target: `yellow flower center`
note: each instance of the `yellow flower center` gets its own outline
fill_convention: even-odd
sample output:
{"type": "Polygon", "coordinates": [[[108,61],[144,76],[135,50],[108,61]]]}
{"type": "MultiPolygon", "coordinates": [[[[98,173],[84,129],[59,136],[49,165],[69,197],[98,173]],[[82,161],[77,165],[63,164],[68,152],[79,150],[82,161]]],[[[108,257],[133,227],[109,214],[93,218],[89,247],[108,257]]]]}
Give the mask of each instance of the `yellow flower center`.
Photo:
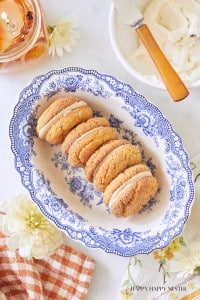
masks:
{"type": "Polygon", "coordinates": [[[32,209],[29,213],[27,218],[26,219],[26,223],[29,227],[34,228],[44,228],[45,226],[46,221],[40,213],[36,212],[33,210],[32,209]]]}

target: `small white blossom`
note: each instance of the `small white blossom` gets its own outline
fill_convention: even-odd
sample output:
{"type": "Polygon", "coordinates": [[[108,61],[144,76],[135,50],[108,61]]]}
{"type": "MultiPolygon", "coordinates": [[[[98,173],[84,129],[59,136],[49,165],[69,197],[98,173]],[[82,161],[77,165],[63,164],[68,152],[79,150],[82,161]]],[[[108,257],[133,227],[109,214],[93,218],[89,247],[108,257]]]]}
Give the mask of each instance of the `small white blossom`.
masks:
{"type": "Polygon", "coordinates": [[[186,277],[195,273],[196,272],[200,273],[200,242],[192,242],[187,248],[182,250],[182,252],[178,252],[174,253],[174,257],[170,262],[170,263],[169,267],[171,272],[173,272],[177,273],[177,278],[181,278],[186,277]]]}
{"type": "Polygon", "coordinates": [[[60,57],[64,56],[63,55],[64,50],[69,53],[73,52],[72,51],[73,46],[75,46],[80,36],[81,35],[77,32],[75,23],[71,17],[67,20],[59,23],[55,26],[48,26],[50,34],[49,37],[50,44],[49,49],[49,53],[53,58],[56,54],[60,57]]]}
{"type": "Polygon", "coordinates": [[[8,247],[12,250],[19,250],[20,257],[29,258],[33,258],[40,259],[52,254],[63,242],[63,236],[61,231],[59,230],[50,222],[43,216],[32,200],[25,195],[19,195],[9,202],[5,210],[5,214],[0,216],[0,225],[2,228],[2,233],[9,238],[7,238],[7,243],[8,247]]]}

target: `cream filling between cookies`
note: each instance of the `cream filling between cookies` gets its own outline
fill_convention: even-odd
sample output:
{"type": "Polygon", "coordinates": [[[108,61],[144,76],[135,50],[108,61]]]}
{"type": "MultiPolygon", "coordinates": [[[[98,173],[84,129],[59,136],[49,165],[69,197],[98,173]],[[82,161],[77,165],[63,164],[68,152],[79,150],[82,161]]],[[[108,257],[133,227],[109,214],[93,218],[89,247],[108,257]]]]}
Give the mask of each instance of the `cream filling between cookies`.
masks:
{"type": "Polygon", "coordinates": [[[65,108],[56,115],[39,130],[38,133],[39,138],[45,138],[46,135],[49,130],[53,124],[55,124],[61,117],[66,116],[75,109],[83,106],[87,105],[87,103],[83,101],[78,101],[80,102],[76,102],[65,108]]]}
{"type": "Polygon", "coordinates": [[[96,127],[90,130],[83,134],[78,138],[74,141],[70,147],[72,146],[76,146],[76,144],[77,144],[83,139],[88,136],[94,131],[98,129],[104,128],[109,126],[98,126],[100,127],[96,127]]]}
{"type": "Polygon", "coordinates": [[[152,173],[149,171],[144,171],[135,175],[124,183],[116,190],[115,190],[110,199],[109,203],[109,207],[111,207],[113,204],[124,191],[132,185],[136,184],[138,181],[146,177],[152,176],[152,173]]]}

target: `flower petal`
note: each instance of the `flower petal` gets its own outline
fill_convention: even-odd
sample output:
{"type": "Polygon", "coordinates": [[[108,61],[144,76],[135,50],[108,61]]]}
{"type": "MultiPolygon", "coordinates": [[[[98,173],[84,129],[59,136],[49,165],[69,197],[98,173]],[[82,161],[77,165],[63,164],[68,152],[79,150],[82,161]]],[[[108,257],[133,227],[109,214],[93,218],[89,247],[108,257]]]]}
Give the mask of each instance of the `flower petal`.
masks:
{"type": "Polygon", "coordinates": [[[19,255],[24,258],[29,258],[29,260],[32,256],[31,255],[31,247],[28,245],[24,247],[20,247],[19,250],[19,255]]]}
{"type": "Polygon", "coordinates": [[[174,257],[169,263],[169,268],[171,272],[179,273],[177,274],[177,278],[187,277],[189,275],[193,274],[196,267],[199,262],[199,254],[200,254],[198,249],[199,245],[195,245],[192,243],[189,248],[182,251],[184,252],[178,252],[174,253],[174,257]]]}
{"type": "Polygon", "coordinates": [[[190,259],[192,264],[196,267],[200,266],[200,243],[198,242],[192,242],[190,245],[190,259]]]}
{"type": "Polygon", "coordinates": [[[5,235],[9,236],[7,240],[8,247],[12,250],[16,250],[19,249],[19,254],[23,257],[29,258],[33,257],[40,258],[51,254],[61,245],[63,241],[63,237],[62,232],[55,227],[47,218],[43,216],[31,199],[26,197],[18,197],[14,199],[14,205],[10,207],[9,213],[7,215],[3,215],[1,219],[2,221],[2,230],[5,235]],[[28,211],[26,211],[26,207],[30,207],[28,211]]]}
{"type": "Polygon", "coordinates": [[[56,52],[59,57],[62,57],[63,55],[63,48],[61,47],[56,47],[56,52]]]}
{"type": "Polygon", "coordinates": [[[13,235],[7,239],[7,244],[10,250],[17,250],[19,247],[20,236],[18,234],[14,234],[16,235],[13,235]]]}
{"type": "Polygon", "coordinates": [[[58,23],[52,30],[52,31],[49,37],[50,42],[50,46],[49,53],[53,58],[56,53],[59,57],[63,57],[63,50],[64,50],[69,53],[73,52],[72,51],[72,46],[76,45],[77,41],[80,36],[80,35],[75,29],[75,24],[72,19],[66,20],[68,21],[58,23]]]}

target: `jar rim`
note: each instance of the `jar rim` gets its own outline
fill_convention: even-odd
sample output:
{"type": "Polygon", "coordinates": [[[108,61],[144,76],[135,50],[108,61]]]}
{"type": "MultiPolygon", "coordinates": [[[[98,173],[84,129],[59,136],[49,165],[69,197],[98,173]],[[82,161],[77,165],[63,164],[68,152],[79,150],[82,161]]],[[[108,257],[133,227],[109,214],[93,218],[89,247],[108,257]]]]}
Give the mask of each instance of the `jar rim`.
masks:
{"type": "Polygon", "coordinates": [[[21,47],[18,47],[11,52],[9,52],[4,54],[0,54],[0,63],[9,62],[17,59],[21,57],[27,53],[34,45],[39,37],[41,29],[42,20],[42,16],[39,3],[38,4],[38,0],[29,0],[29,1],[32,5],[33,9],[35,12],[35,16],[34,24],[31,35],[30,34],[29,40],[24,43],[21,43],[21,47]]]}

